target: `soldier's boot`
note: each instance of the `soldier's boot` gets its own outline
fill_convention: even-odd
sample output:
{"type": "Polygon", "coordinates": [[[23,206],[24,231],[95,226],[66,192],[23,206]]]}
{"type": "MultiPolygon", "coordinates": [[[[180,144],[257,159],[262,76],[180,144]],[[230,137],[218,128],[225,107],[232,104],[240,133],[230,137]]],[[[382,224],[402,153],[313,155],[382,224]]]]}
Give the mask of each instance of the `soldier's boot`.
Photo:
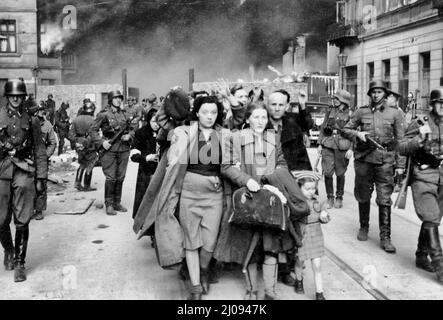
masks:
{"type": "Polygon", "coordinates": [[[82,184],[81,184],[84,172],[84,169],[80,168],[79,167],[76,174],[75,183],[75,188],[80,191],[83,191],[83,188],[82,184]]]}
{"type": "Polygon", "coordinates": [[[435,272],[435,268],[432,266],[431,262],[428,257],[429,253],[429,247],[428,240],[425,234],[424,227],[424,223],[422,223],[419,235],[418,240],[417,250],[415,254],[416,256],[416,267],[424,270],[430,272],[435,272]]]}
{"type": "Polygon", "coordinates": [[[438,282],[443,285],[443,255],[441,246],[440,241],[438,226],[438,224],[428,222],[424,222],[424,233],[429,245],[429,251],[431,258],[433,267],[434,267],[438,282]]]}
{"type": "Polygon", "coordinates": [[[244,298],[244,300],[258,300],[258,293],[257,272],[257,268],[256,264],[252,264],[254,265],[249,265],[246,270],[245,278],[246,282],[246,292],[244,298]]]}
{"type": "Polygon", "coordinates": [[[361,203],[359,201],[359,217],[360,227],[358,235],[357,234],[357,239],[360,241],[367,241],[368,237],[369,226],[370,208],[370,202],[368,201],[369,202],[361,203]]]}
{"type": "Polygon", "coordinates": [[[2,246],[4,250],[4,264],[5,270],[10,271],[14,270],[14,244],[13,242],[9,224],[8,225],[4,224],[0,230],[0,241],[2,246]]]}
{"type": "Polygon", "coordinates": [[[381,248],[388,253],[395,253],[396,249],[392,243],[390,238],[391,232],[391,207],[389,206],[379,206],[379,218],[380,238],[381,242],[380,243],[381,248]]]}
{"type": "Polygon", "coordinates": [[[121,212],[127,212],[128,210],[124,207],[121,204],[122,191],[123,181],[117,181],[115,185],[114,198],[114,210],[121,212]]]}
{"type": "Polygon", "coordinates": [[[336,198],[334,207],[338,209],[342,208],[343,206],[343,198],[344,192],[345,176],[343,175],[339,176],[337,176],[337,183],[336,198]]]}
{"type": "Polygon", "coordinates": [[[18,228],[16,229],[15,240],[15,246],[14,269],[14,282],[21,282],[26,281],[27,277],[26,276],[25,261],[26,255],[29,236],[29,229],[27,225],[26,227],[18,228]]]}
{"type": "Polygon", "coordinates": [[[277,274],[278,264],[268,264],[264,263],[262,267],[263,271],[263,278],[265,290],[264,300],[280,300],[280,298],[276,291],[277,278],[277,274]]]}
{"type": "Polygon", "coordinates": [[[114,203],[113,195],[114,193],[115,183],[114,181],[106,180],[105,183],[105,198],[106,214],[109,215],[115,215],[117,214],[114,209],[113,207],[114,203]]]}
{"type": "Polygon", "coordinates": [[[325,176],[325,185],[327,196],[327,209],[332,209],[334,205],[334,196],[333,177],[331,176],[325,176]]]}
{"type": "Polygon", "coordinates": [[[85,172],[84,178],[84,182],[83,191],[88,192],[92,191],[96,191],[98,189],[91,187],[92,175],[92,169],[90,173],[85,172]]]}

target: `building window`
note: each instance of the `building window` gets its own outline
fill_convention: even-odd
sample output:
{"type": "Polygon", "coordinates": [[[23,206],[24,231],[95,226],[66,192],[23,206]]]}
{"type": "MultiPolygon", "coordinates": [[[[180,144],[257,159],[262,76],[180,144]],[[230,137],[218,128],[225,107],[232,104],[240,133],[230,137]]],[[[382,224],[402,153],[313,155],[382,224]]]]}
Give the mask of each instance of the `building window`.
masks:
{"type": "Polygon", "coordinates": [[[421,104],[422,102],[422,108],[428,105],[429,99],[428,101],[430,89],[430,52],[425,52],[420,54],[420,74],[419,78],[420,84],[420,91],[422,99],[421,104]]]}
{"type": "Polygon", "coordinates": [[[350,107],[353,109],[356,107],[357,103],[357,87],[358,71],[357,66],[350,66],[345,68],[345,87],[348,92],[350,92],[353,98],[353,105],[350,107]]]}
{"type": "Polygon", "coordinates": [[[382,61],[383,73],[384,80],[389,82],[391,81],[390,77],[391,71],[391,64],[389,58],[388,60],[384,60],[382,61]]]}
{"type": "Polygon", "coordinates": [[[399,101],[400,105],[401,106],[405,107],[407,102],[407,98],[406,98],[409,92],[409,56],[402,56],[404,57],[400,57],[400,61],[399,66],[400,67],[399,74],[399,93],[401,94],[400,103],[399,101]]]}
{"type": "Polygon", "coordinates": [[[41,79],[41,85],[47,85],[45,86],[51,85],[55,85],[55,79],[41,79]]]}
{"type": "Polygon", "coordinates": [[[368,82],[370,82],[374,80],[374,62],[372,62],[367,64],[367,68],[368,82]]]}
{"type": "Polygon", "coordinates": [[[13,53],[17,52],[16,43],[16,21],[14,20],[0,20],[0,53],[13,53]]]}

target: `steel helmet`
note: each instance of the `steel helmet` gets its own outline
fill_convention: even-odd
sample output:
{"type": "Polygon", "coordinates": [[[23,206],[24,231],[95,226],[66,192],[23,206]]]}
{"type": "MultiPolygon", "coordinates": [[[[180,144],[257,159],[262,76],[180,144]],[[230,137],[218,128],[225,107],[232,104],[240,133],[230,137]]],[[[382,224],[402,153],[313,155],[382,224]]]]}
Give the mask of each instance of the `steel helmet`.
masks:
{"type": "Polygon", "coordinates": [[[112,100],[113,99],[119,97],[123,100],[124,98],[123,94],[118,90],[113,90],[115,91],[110,91],[108,94],[108,102],[111,102],[112,100]]]}
{"type": "Polygon", "coordinates": [[[402,97],[403,96],[399,93],[390,89],[388,89],[387,92],[388,95],[392,95],[391,94],[397,97],[398,98],[402,97]]]}
{"type": "Polygon", "coordinates": [[[369,91],[368,89],[367,95],[370,96],[372,90],[375,89],[383,89],[387,94],[388,89],[388,85],[386,81],[380,80],[374,80],[376,81],[372,81],[369,86],[369,91]]]}
{"type": "Polygon", "coordinates": [[[342,89],[340,89],[335,93],[334,98],[337,98],[341,103],[345,104],[349,107],[351,103],[352,94],[347,91],[342,89]]]}
{"type": "Polygon", "coordinates": [[[434,89],[431,91],[430,98],[430,103],[439,102],[443,102],[443,87],[439,87],[439,88],[434,89]]]}
{"type": "Polygon", "coordinates": [[[26,96],[27,94],[25,82],[22,80],[10,80],[6,82],[4,89],[4,96],[26,96]]]}

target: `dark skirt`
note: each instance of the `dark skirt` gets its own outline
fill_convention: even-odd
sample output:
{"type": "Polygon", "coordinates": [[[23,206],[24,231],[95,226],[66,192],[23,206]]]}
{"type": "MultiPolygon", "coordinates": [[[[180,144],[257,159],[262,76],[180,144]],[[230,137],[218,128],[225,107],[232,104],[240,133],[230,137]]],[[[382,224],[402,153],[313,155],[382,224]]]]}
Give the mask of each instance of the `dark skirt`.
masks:
{"type": "Polygon", "coordinates": [[[139,168],[137,177],[135,194],[132,217],[135,218],[136,215],[143,198],[151,180],[153,174],[155,170],[154,171],[148,170],[144,170],[140,165],[139,168]]]}

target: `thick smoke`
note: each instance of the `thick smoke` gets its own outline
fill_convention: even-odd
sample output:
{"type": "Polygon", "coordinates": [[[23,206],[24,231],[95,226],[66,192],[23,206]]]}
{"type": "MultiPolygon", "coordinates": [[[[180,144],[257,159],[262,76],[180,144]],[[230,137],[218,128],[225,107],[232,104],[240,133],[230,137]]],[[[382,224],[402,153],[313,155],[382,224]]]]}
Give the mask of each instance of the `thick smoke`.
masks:
{"type": "MultiPolygon", "coordinates": [[[[324,70],[326,45],[324,26],[334,21],[334,0],[253,0],[241,1],[237,0],[173,1],[162,1],[161,5],[151,1],[128,0],[124,1],[90,1],[82,0],[76,2],[79,29],[69,41],[64,50],[75,52],[78,58],[78,72],[69,80],[74,83],[121,83],[121,69],[127,68],[129,86],[141,88],[142,97],[152,92],[163,94],[173,85],[181,85],[187,89],[188,85],[188,68],[195,68],[195,81],[211,81],[221,77],[233,80],[239,79],[250,80],[250,66],[255,65],[255,79],[274,78],[266,67],[269,63],[280,68],[284,40],[302,33],[308,33],[307,45],[310,50],[318,53],[312,61],[308,59],[306,71],[324,70]]],[[[68,1],[62,0],[51,0],[38,7],[47,19],[54,21],[61,18],[57,14],[68,1]]]]}

